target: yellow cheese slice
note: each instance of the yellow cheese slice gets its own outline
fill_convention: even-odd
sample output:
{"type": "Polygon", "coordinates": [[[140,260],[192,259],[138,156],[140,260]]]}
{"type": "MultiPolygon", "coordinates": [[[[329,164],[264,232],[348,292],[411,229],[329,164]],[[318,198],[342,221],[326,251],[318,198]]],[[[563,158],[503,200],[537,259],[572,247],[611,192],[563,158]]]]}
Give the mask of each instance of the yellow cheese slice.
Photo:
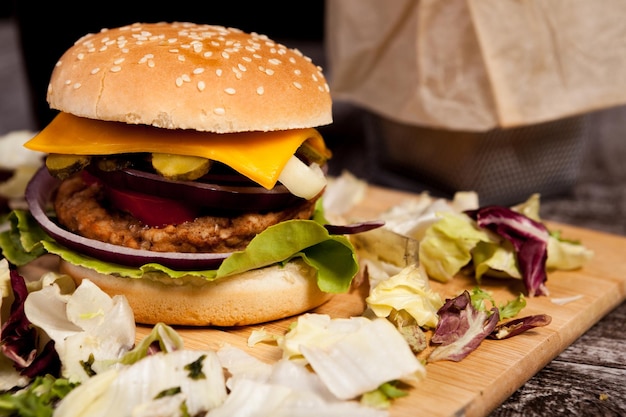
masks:
{"type": "Polygon", "coordinates": [[[313,128],[266,132],[251,132],[220,134],[187,130],[170,130],[141,125],[133,125],[117,122],[102,121],[78,117],[67,113],[59,113],[48,126],[24,145],[28,149],[48,153],[87,155],[108,155],[124,153],[149,152],[199,156],[224,163],[267,189],[273,188],[282,170],[301,144],[308,139],[318,148],[325,149],[323,139],[317,130],[313,128]]]}

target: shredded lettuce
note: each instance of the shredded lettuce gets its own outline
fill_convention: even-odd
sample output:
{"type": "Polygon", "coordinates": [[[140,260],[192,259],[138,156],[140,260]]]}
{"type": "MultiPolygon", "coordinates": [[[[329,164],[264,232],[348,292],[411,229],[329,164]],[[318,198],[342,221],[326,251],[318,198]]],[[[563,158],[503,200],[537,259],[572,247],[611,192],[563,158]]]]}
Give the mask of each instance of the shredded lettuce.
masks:
{"type": "Polygon", "coordinates": [[[365,317],[353,317],[346,319],[332,319],[326,315],[308,313],[298,317],[296,324],[283,338],[278,340],[278,344],[283,350],[283,358],[302,361],[309,364],[321,380],[338,399],[353,399],[365,393],[376,389],[383,383],[395,380],[411,383],[421,380],[425,375],[426,370],[413,353],[407,343],[391,322],[386,319],[376,318],[371,320],[365,317]]]}
{"type": "Polygon", "coordinates": [[[380,282],[370,291],[370,295],[366,299],[368,306],[377,317],[390,317],[393,312],[404,311],[412,317],[417,325],[424,327],[434,328],[438,321],[437,311],[443,304],[440,295],[431,289],[428,281],[428,277],[425,273],[421,273],[419,268],[414,264],[405,268],[397,274],[386,280],[380,282]]]}
{"type": "Polygon", "coordinates": [[[146,357],[131,365],[118,368],[111,368],[90,378],[72,391],[61,401],[55,412],[55,417],[86,417],[131,416],[135,410],[153,409],[154,401],[162,406],[166,405],[159,399],[165,396],[174,396],[175,407],[184,406],[190,415],[196,415],[216,407],[224,401],[227,395],[222,368],[214,351],[177,350],[169,353],[159,353],[146,357]],[[203,377],[196,377],[199,371],[203,377]],[[178,391],[184,395],[177,396],[178,391]]]}

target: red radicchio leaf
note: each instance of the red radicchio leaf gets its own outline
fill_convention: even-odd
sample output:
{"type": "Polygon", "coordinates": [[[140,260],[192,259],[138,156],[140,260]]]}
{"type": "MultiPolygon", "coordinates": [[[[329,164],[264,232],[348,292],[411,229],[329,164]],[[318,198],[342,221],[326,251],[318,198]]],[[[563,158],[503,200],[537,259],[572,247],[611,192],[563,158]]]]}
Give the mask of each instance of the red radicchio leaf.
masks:
{"type": "Polygon", "coordinates": [[[27,288],[23,278],[19,274],[15,268],[11,268],[10,273],[10,278],[14,296],[14,300],[11,306],[9,317],[2,327],[0,335],[0,349],[5,356],[14,362],[16,369],[23,369],[29,366],[33,361],[37,353],[37,332],[31,325],[24,313],[24,302],[28,294],[27,288]]]}
{"type": "Polygon", "coordinates": [[[14,367],[24,375],[32,378],[37,375],[49,374],[58,375],[61,369],[59,355],[54,348],[54,341],[49,341],[40,354],[37,349],[39,340],[39,336],[36,329],[27,318],[24,312],[24,305],[28,292],[24,279],[12,265],[10,275],[11,284],[14,296],[14,300],[11,306],[9,317],[0,330],[0,352],[14,363],[14,367]]]}
{"type": "Polygon", "coordinates": [[[547,278],[546,270],[547,250],[549,235],[547,228],[541,223],[511,209],[503,206],[488,206],[475,210],[465,212],[477,222],[478,226],[489,229],[511,242],[516,250],[518,264],[529,298],[538,295],[548,295],[548,291],[545,285],[547,278]]]}
{"type": "Polygon", "coordinates": [[[495,339],[500,340],[509,338],[520,334],[533,328],[545,326],[551,323],[551,316],[544,314],[540,314],[538,315],[528,316],[506,322],[496,326],[488,337],[491,339],[495,339]]]}
{"type": "Polygon", "coordinates": [[[476,349],[485,338],[493,331],[499,320],[499,310],[495,307],[491,309],[492,314],[488,316],[487,312],[477,310],[472,306],[469,292],[466,290],[454,299],[447,299],[443,306],[438,310],[439,320],[431,339],[432,343],[441,344],[429,355],[428,362],[443,360],[460,361],[476,349]]]}

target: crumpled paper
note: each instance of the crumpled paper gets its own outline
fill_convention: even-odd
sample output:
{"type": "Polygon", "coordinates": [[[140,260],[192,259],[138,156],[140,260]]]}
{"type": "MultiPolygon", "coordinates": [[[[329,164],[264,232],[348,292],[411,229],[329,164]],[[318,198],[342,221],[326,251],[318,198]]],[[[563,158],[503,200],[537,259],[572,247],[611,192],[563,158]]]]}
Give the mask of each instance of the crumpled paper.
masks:
{"type": "Polygon", "coordinates": [[[334,99],[351,102],[397,122],[454,130],[485,131],[493,128],[522,126],[564,118],[626,103],[626,2],[619,0],[604,0],[600,3],[589,0],[345,0],[328,0],[326,12],[326,41],[329,81],[334,99]]]}

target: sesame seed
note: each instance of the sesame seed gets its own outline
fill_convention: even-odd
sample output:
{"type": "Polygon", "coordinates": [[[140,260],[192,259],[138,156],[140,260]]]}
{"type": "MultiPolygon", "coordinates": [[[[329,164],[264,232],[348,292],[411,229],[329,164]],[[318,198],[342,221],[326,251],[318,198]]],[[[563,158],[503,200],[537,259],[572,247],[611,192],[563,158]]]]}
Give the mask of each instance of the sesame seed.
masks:
{"type": "Polygon", "coordinates": [[[196,68],[193,70],[193,74],[197,75],[202,73],[206,70],[203,68],[196,68]]]}
{"type": "Polygon", "coordinates": [[[79,53],[77,56],[77,57],[78,60],[82,60],[84,58],[84,54],[83,53],[79,53]]]}
{"type": "Polygon", "coordinates": [[[121,67],[117,65],[112,67],[111,67],[110,71],[113,72],[119,72],[121,71],[121,67]]]}
{"type": "Polygon", "coordinates": [[[114,63],[114,64],[118,65],[124,62],[125,58],[119,58],[115,60],[114,63]]]}
{"type": "Polygon", "coordinates": [[[101,69],[97,67],[93,69],[92,69],[90,73],[93,75],[94,74],[98,73],[100,70],[101,69]]]}
{"type": "Polygon", "coordinates": [[[71,84],[71,80],[67,79],[69,80],[66,80],[64,84],[66,85],[70,85],[71,84]]]}
{"type": "Polygon", "coordinates": [[[77,83],[79,82],[75,83],[72,87],[74,88],[72,89],[77,89],[81,87],[81,83],[77,83]]]}
{"type": "Polygon", "coordinates": [[[221,77],[223,73],[223,70],[218,68],[217,70],[216,68],[216,75],[219,77],[221,77]]]}
{"type": "Polygon", "coordinates": [[[264,88],[262,86],[258,86],[260,87],[257,87],[256,91],[258,95],[263,95],[264,93],[264,88]]]}
{"type": "Polygon", "coordinates": [[[297,88],[301,90],[302,89],[302,85],[298,82],[293,82],[293,85],[297,88]]]}
{"type": "Polygon", "coordinates": [[[268,68],[268,69],[265,70],[265,73],[268,75],[272,75],[274,74],[274,70],[268,68]]]}
{"type": "Polygon", "coordinates": [[[222,57],[226,59],[227,59],[231,56],[226,52],[224,50],[221,54],[222,57]]]}
{"type": "Polygon", "coordinates": [[[224,92],[230,95],[234,95],[236,92],[237,91],[233,88],[227,88],[223,91],[226,91],[224,92]]]}
{"type": "Polygon", "coordinates": [[[238,65],[238,69],[242,71],[243,72],[245,72],[247,69],[243,64],[239,63],[238,65]]]}
{"type": "Polygon", "coordinates": [[[199,91],[204,91],[206,87],[206,85],[204,81],[200,81],[197,83],[197,87],[199,91]]]}
{"type": "Polygon", "coordinates": [[[177,59],[182,62],[186,61],[185,60],[185,56],[183,55],[178,55],[177,59]]]}
{"type": "Polygon", "coordinates": [[[225,113],[225,109],[223,108],[216,108],[213,110],[216,115],[224,115],[225,113]]]}
{"type": "Polygon", "coordinates": [[[295,71],[294,69],[294,74],[299,75],[297,76],[301,75],[301,70],[297,69],[295,71]]]}
{"type": "Polygon", "coordinates": [[[268,60],[269,63],[274,65],[278,65],[282,62],[281,61],[275,58],[273,58],[268,60]]]}
{"type": "Polygon", "coordinates": [[[183,81],[182,77],[177,77],[175,81],[176,85],[179,87],[181,87],[183,85],[183,81]]]}
{"type": "Polygon", "coordinates": [[[155,67],[155,64],[153,60],[149,60],[148,63],[148,67],[153,68],[155,67]]]}
{"type": "Polygon", "coordinates": [[[243,59],[241,60],[245,60],[244,61],[249,63],[253,61],[252,60],[250,57],[245,56],[241,58],[243,59]]]}
{"type": "Polygon", "coordinates": [[[211,51],[207,51],[203,53],[203,56],[206,58],[208,58],[212,56],[213,52],[211,51]]]}

